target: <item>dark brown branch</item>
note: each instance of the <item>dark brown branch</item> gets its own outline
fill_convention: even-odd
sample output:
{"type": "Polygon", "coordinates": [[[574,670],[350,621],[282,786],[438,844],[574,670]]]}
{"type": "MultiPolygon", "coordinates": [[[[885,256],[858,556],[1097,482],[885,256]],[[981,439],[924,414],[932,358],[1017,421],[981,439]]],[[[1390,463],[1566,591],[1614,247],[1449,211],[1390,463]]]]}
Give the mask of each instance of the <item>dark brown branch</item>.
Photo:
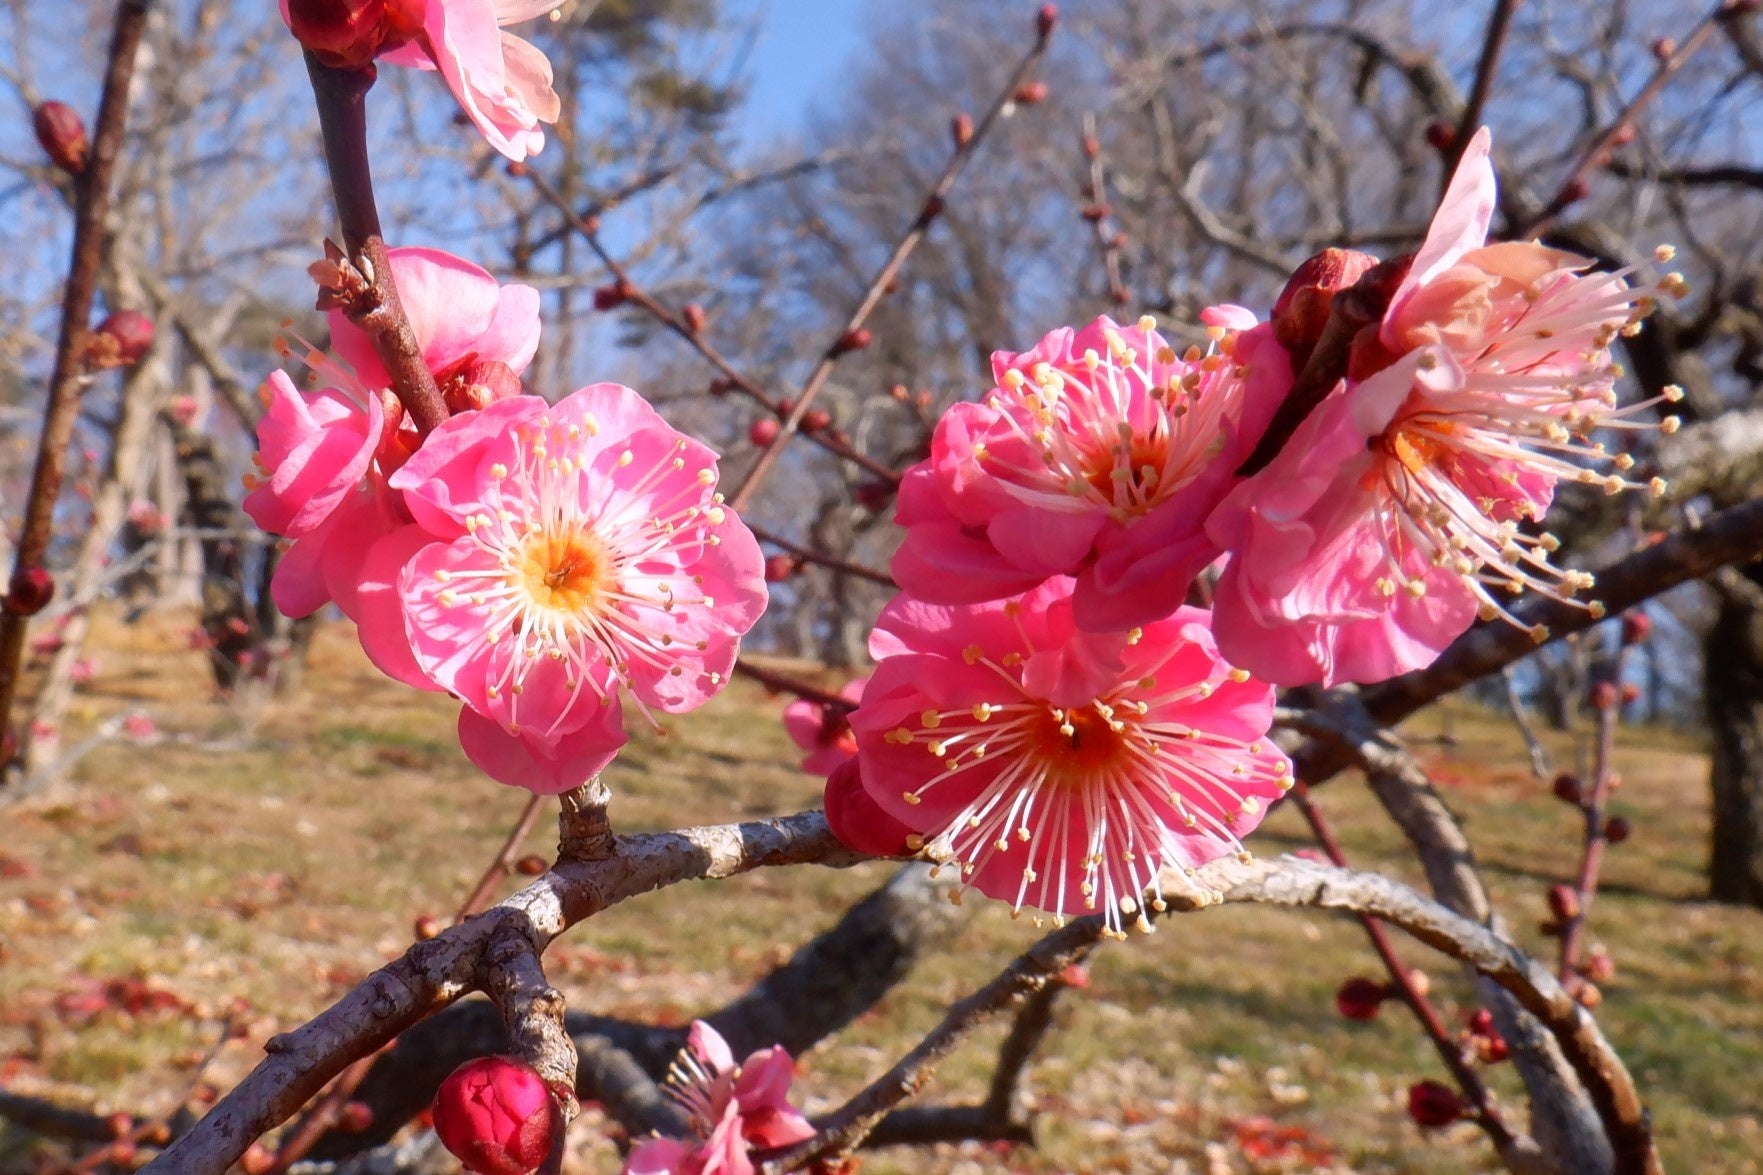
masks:
{"type": "Polygon", "coordinates": [[[1488,24],[1470,93],[1459,116],[1453,140],[1444,152],[1440,191],[1441,198],[1457,168],[1470,139],[1478,128],[1490,94],[1500,55],[1508,35],[1512,19],[1519,5],[1519,0],[1495,0],[1488,24]]]}

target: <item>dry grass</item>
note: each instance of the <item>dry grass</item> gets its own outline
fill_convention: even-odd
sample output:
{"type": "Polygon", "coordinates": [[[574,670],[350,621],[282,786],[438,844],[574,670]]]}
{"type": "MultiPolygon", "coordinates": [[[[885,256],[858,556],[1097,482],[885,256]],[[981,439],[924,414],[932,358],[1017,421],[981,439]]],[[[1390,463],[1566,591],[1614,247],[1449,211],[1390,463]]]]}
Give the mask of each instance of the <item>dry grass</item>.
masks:
{"type": "MultiPolygon", "coordinates": [[[[243,720],[207,697],[203,665],[171,629],[103,625],[78,727],[138,705],[183,738],[150,748],[110,744],[83,760],[60,801],[0,818],[0,1072],[8,1087],[103,1109],[158,1112],[179,1094],[215,1028],[202,1018],[241,996],[258,1012],[253,1041],[315,1013],[357,977],[407,945],[416,914],[451,912],[518,812],[523,796],[476,778],[454,746],[451,703],[384,684],[363,665],[346,627],[321,634],[306,696],[243,720]],[[135,977],[189,1005],[189,1011],[69,1013],[83,981],[135,977]]],[[[1332,1013],[1334,987],[1375,967],[1355,924],[1313,915],[1235,908],[1174,920],[1153,936],[1106,951],[1091,967],[1092,987],[1065,1000],[1058,1030],[1030,1076],[1043,1116],[1040,1151],[997,1154],[978,1147],[870,1158],[866,1171],[1261,1171],[1463,1172],[1491,1169],[1492,1155],[1470,1126],[1424,1135],[1403,1114],[1405,1086],[1439,1071],[1426,1043],[1399,1012],[1351,1025],[1332,1013]]],[[[1706,822],[1705,757],[1679,737],[1638,730],[1623,734],[1621,810],[1635,821],[1636,837],[1612,853],[1593,928],[1619,964],[1598,1015],[1649,1096],[1669,1168],[1684,1172],[1758,1172],[1763,1082],[1763,916],[1699,902],[1706,822]]],[[[809,869],[678,888],[616,908],[577,930],[551,952],[552,975],[578,1008],[675,1022],[723,1001],[887,875],[880,865],[846,872],[809,869]]],[[[816,782],[796,772],[771,700],[742,685],[668,737],[642,737],[614,768],[615,819],[625,830],[739,818],[814,805],[816,782]]],[[[1520,929],[1542,916],[1545,886],[1571,868],[1572,815],[1527,776],[1515,735],[1495,715],[1453,706],[1454,747],[1425,749],[1476,842],[1497,897],[1520,929]]],[[[985,907],[958,940],[841,1037],[805,1058],[799,1087],[811,1110],[828,1108],[883,1068],[956,999],[1032,940],[1033,927],[985,907]]],[[[1357,863],[1413,875],[1396,836],[1356,781],[1346,778],[1317,793],[1357,863]]],[[[932,1097],[968,1100],[982,1092],[995,1031],[979,1038],[943,1068],[932,1097]]],[[[1440,1005],[1460,1024],[1468,989],[1446,964],[1411,945],[1407,955],[1433,972],[1440,1005]]],[[[1303,843],[1294,813],[1278,812],[1255,838],[1262,853],[1303,843]]],[[[227,1047],[212,1075],[224,1087],[253,1063],[254,1043],[227,1047]]],[[[0,1137],[0,1170],[24,1169],[27,1141],[0,1137]]],[[[610,1148],[597,1146],[582,1170],[616,1170],[610,1148]]],[[[1442,719],[1421,717],[1409,734],[1431,742],[1442,719]]],[[[1490,1074],[1510,1106],[1518,1105],[1510,1072],[1490,1074]]]]}

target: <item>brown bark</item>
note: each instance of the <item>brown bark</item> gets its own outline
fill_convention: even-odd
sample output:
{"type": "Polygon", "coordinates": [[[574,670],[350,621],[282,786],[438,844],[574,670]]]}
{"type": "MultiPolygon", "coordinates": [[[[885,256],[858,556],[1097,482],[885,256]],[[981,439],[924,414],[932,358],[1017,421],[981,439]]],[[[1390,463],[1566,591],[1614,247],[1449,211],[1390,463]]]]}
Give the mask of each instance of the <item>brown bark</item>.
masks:
{"type": "MultiPolygon", "coordinates": [[[[1712,743],[1711,785],[1713,826],[1709,872],[1710,895],[1714,900],[1763,908],[1763,611],[1750,593],[1721,591],[1716,620],[1706,640],[1705,698],[1712,743]]],[[[1753,564],[1742,575],[1743,582],[1755,585],[1763,580],[1763,564],[1753,564]]]]}

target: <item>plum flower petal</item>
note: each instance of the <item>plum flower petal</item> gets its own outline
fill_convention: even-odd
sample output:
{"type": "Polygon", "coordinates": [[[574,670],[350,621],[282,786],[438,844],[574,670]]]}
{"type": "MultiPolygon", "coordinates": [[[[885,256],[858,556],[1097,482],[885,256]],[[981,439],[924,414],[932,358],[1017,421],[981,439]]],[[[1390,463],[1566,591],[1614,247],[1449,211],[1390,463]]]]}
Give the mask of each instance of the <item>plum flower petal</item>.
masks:
{"type": "Polygon", "coordinates": [[[1660,401],[1617,408],[1610,345],[1651,309],[1653,297],[1618,274],[1585,273],[1586,260],[1532,242],[1484,243],[1496,193],[1485,129],[1471,144],[1424,242],[1381,319],[1355,339],[1349,375],[1296,430],[1277,461],[1231,492],[1207,521],[1208,535],[1231,554],[1215,601],[1220,649],[1232,661],[1275,683],[1375,681],[1427,665],[1478,616],[1516,621],[1506,605],[1519,592],[1531,591],[1568,601],[1591,584],[1591,576],[1550,562],[1559,541],[1536,527],[1561,481],[1578,481],[1613,493],[1640,485],[1623,476],[1635,463],[1593,437],[1600,430],[1654,426],[1631,419],[1660,401]]]}
{"type": "Polygon", "coordinates": [[[1058,576],[1021,597],[972,605],[945,606],[899,597],[883,611],[871,649],[880,660],[853,718],[862,783],[879,809],[914,831],[907,844],[960,873],[963,881],[982,893],[1056,916],[1102,911],[1113,934],[1129,920],[1148,928],[1140,903],[1161,908],[1160,868],[1191,868],[1241,847],[1240,840],[1293,781],[1289,762],[1267,738],[1274,691],[1218,659],[1205,611],[1186,607],[1138,629],[1109,634],[1082,634],[1072,611],[1073,579],[1058,576]],[[1078,642],[1090,646],[1081,656],[1068,652],[1078,642]]]}
{"type": "Polygon", "coordinates": [[[922,840],[913,829],[879,806],[863,784],[859,764],[854,754],[834,767],[829,773],[824,790],[824,808],[829,827],[838,840],[851,849],[875,856],[888,857],[904,856],[910,854],[909,839],[922,840]]]}
{"type": "MultiPolygon", "coordinates": [[[[785,706],[783,721],[786,731],[794,742],[807,753],[800,764],[802,771],[824,776],[856,754],[856,744],[846,719],[849,708],[807,699],[800,699],[785,706]]],[[[860,701],[867,676],[851,682],[841,689],[839,697],[853,706],[860,701]]]]}
{"type": "Polygon", "coordinates": [[[908,533],[892,565],[895,577],[910,595],[943,604],[972,603],[1020,593],[1057,574],[1079,576],[1079,617],[1083,627],[1105,631],[1166,616],[1181,604],[1190,578],[1219,553],[1202,527],[1207,513],[1233,482],[1234,470],[1259,437],[1290,378],[1285,354],[1235,306],[1213,313],[1212,348],[1177,354],[1147,319],[1126,327],[1102,317],[1080,331],[1055,330],[1028,353],[994,355],[995,387],[982,403],[956,405],[938,422],[929,459],[910,471],[902,484],[896,518],[908,533]]]}
{"type": "Polygon", "coordinates": [[[330,388],[309,395],[298,391],[286,373],[278,370],[270,374],[263,391],[267,410],[257,423],[257,467],[268,475],[250,477],[243,508],[263,530],[295,539],[318,529],[366,473],[381,438],[384,421],[378,400],[368,397],[365,409],[342,391],[330,388]]]}
{"type": "Polygon", "coordinates": [[[468,753],[496,779],[537,790],[562,791],[582,782],[624,742],[617,717],[627,697],[645,712],[692,710],[726,685],[740,641],[764,607],[763,558],[754,536],[715,496],[715,457],[707,448],[669,428],[631,389],[599,383],[551,405],[525,396],[444,422],[390,480],[429,539],[396,572],[405,638],[420,672],[509,737],[493,741],[480,723],[461,721],[468,753]]]}
{"type": "Polygon", "coordinates": [[[725,1041],[709,1024],[695,1020],[690,1030],[687,1047],[670,1068],[665,1092],[685,1111],[693,1135],[687,1139],[651,1138],[634,1147],[623,1170],[624,1175],[750,1175],[755,1170],[749,1152],[790,1145],[813,1136],[815,1130],[787,1100],[795,1064],[780,1046],[757,1051],[737,1066],[725,1041]]]}

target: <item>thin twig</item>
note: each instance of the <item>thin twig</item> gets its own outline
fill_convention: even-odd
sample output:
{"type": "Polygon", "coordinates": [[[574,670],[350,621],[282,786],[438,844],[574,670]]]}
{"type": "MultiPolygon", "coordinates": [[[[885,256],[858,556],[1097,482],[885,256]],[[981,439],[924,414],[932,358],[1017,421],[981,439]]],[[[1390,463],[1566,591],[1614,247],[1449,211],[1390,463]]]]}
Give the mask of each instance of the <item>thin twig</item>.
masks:
{"type": "Polygon", "coordinates": [[[1498,61],[1520,0],[1495,0],[1489,19],[1472,87],[1458,121],[1453,139],[1443,154],[1443,165],[1440,186],[1441,199],[1455,173],[1470,139],[1480,124],[1497,70],[1498,61]]]}
{"type": "Polygon", "coordinates": [[[455,914],[454,923],[459,923],[480,910],[497,883],[510,874],[517,855],[538,820],[545,797],[535,793],[529,798],[498,852],[455,914]]]}
{"type": "MultiPolygon", "coordinates": [[[[117,6],[96,125],[85,170],[74,179],[77,195],[69,272],[63,291],[57,347],[48,386],[42,433],[14,556],[16,571],[45,567],[53,530],[54,513],[64,477],[66,456],[79,411],[80,394],[88,378],[86,354],[112,196],[112,178],[125,131],[129,92],[137,54],[151,4],[149,0],[120,0],[117,6]]],[[[28,618],[0,609],[0,733],[8,729],[20,675],[28,618]]]]}

